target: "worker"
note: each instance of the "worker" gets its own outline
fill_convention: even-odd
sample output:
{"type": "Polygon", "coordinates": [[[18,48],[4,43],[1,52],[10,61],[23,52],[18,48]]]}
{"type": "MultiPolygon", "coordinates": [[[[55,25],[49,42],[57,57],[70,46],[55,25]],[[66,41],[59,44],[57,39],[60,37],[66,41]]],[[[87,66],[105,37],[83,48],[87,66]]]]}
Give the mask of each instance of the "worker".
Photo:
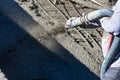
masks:
{"type": "MultiPolygon", "coordinates": [[[[94,21],[95,21],[95,19],[100,22],[98,23],[99,22],[95,22],[98,24],[100,24],[95,27],[102,26],[105,31],[103,34],[102,41],[102,46],[103,56],[105,57],[109,54],[107,54],[109,51],[110,47],[113,43],[112,42],[112,38],[113,40],[114,36],[116,36],[120,34],[120,0],[109,0],[109,2],[113,5],[114,5],[112,9],[112,11],[108,10],[107,11],[109,12],[105,12],[106,11],[106,10],[95,11],[86,15],[84,15],[81,17],[73,17],[69,19],[66,23],[66,28],[68,28],[75,27],[75,26],[83,24],[83,23],[87,25],[92,23],[88,23],[94,21]],[[103,15],[98,14],[93,15],[94,13],[98,13],[100,12],[104,13],[103,15]],[[111,12],[112,14],[111,16],[107,16],[106,15],[105,13],[107,13],[109,15],[111,12]],[[98,15],[99,15],[101,16],[98,17],[98,15]],[[95,15],[97,15],[96,18],[95,15]],[[104,17],[105,15],[107,17],[104,17]],[[99,20],[97,19],[99,18],[99,20]],[[112,12],[113,10],[113,13],[112,12]],[[86,24],[87,23],[89,24],[86,24]]],[[[120,51],[118,51],[116,56],[112,59],[112,63],[110,65],[107,69],[105,73],[102,77],[101,80],[120,80],[120,51]]]]}
{"type": "MultiPolygon", "coordinates": [[[[120,34],[120,0],[116,1],[117,0],[110,0],[114,3],[116,3],[114,7],[112,9],[114,12],[112,16],[110,17],[103,17],[101,20],[100,18],[101,25],[104,29],[105,31],[114,35],[115,35],[115,36],[120,34]]],[[[120,50],[114,58],[113,61],[107,70],[104,76],[103,75],[103,80],[120,80],[120,50]]],[[[104,57],[106,56],[108,52],[107,48],[109,43],[108,43],[110,39],[109,36],[103,36],[102,42],[102,46],[104,57]]]]}

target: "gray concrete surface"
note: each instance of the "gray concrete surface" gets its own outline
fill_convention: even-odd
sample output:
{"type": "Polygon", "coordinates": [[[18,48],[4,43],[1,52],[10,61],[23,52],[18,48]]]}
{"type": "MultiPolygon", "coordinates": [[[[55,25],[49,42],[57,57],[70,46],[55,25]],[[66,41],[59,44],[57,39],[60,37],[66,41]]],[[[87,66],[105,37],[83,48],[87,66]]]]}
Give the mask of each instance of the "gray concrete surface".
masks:
{"type": "MultiPolygon", "coordinates": [[[[43,29],[42,26],[39,25],[39,29],[32,33],[28,32],[24,28],[26,24],[24,20],[22,19],[21,18],[21,22],[24,22],[24,26],[20,26],[22,25],[16,23],[16,21],[9,19],[12,18],[4,14],[0,11],[1,12],[0,17],[0,55],[0,67],[2,71],[8,79],[9,80],[92,80],[99,80],[99,77],[97,76],[92,72],[83,64],[77,59],[67,50],[60,44],[48,34],[43,29]],[[39,35],[40,40],[38,42],[38,38],[37,40],[36,35],[39,35]]],[[[9,3],[15,3],[14,0],[9,0],[9,3]]],[[[3,4],[0,6],[4,5],[8,5],[6,4],[3,4]]],[[[27,13],[23,10],[23,11],[25,14],[27,13]]],[[[2,2],[6,1],[8,0],[5,0],[2,2]]],[[[13,6],[12,9],[14,9],[13,6]]],[[[28,16],[30,15],[28,14],[27,14],[28,16]]],[[[32,24],[32,23],[33,22],[29,23],[32,24]]]]}

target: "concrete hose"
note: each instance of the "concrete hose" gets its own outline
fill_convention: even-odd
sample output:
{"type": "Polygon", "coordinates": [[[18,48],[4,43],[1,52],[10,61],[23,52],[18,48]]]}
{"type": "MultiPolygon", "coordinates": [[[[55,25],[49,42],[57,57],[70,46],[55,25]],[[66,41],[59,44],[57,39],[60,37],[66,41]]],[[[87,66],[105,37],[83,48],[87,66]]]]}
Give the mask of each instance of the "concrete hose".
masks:
{"type": "Polygon", "coordinates": [[[113,12],[113,10],[109,9],[101,9],[99,10],[98,10],[85,14],[85,12],[82,16],[78,17],[73,17],[69,19],[66,23],[66,28],[71,28],[79,25],[83,25],[85,22],[85,24],[91,22],[91,21],[99,19],[103,17],[107,17],[112,16],[113,12]]]}
{"type": "Polygon", "coordinates": [[[103,80],[103,78],[105,74],[105,73],[110,65],[112,61],[117,54],[120,49],[120,35],[118,36],[114,36],[114,38],[112,44],[108,53],[105,57],[101,68],[101,80],[103,80]]]}

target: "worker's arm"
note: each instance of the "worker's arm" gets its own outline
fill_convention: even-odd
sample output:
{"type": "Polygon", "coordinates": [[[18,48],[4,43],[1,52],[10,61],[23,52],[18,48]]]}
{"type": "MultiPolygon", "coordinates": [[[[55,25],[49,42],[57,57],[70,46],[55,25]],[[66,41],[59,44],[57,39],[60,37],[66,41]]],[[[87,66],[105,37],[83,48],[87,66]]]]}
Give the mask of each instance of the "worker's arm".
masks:
{"type": "Polygon", "coordinates": [[[105,17],[100,20],[101,24],[101,25],[105,30],[106,31],[110,33],[114,33],[112,34],[116,35],[120,34],[120,0],[118,0],[118,2],[116,4],[113,8],[114,12],[112,16],[110,17],[112,18],[106,17],[105,17]]]}

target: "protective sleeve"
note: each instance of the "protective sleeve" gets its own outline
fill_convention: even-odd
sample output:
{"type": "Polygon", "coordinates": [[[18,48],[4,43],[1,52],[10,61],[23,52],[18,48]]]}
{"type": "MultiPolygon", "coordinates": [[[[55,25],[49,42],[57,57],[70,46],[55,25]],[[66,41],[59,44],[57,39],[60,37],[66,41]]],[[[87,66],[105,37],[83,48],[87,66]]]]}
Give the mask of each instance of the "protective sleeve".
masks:
{"type": "Polygon", "coordinates": [[[112,16],[110,17],[105,17],[101,19],[100,18],[101,25],[104,29],[106,31],[110,33],[114,33],[112,34],[116,35],[120,34],[120,0],[118,0],[118,1],[114,7],[113,8],[114,12],[112,16]]]}

